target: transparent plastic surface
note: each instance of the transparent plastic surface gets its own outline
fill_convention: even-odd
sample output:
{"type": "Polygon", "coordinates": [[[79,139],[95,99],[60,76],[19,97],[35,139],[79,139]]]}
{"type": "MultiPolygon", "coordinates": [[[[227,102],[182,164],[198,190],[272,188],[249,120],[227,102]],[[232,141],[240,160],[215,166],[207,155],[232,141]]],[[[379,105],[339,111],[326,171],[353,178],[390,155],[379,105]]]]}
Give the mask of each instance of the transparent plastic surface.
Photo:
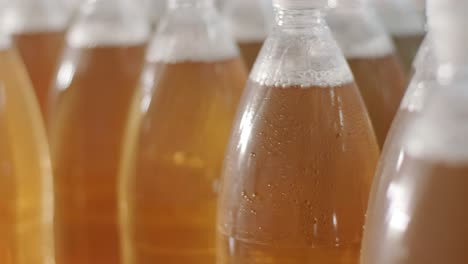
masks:
{"type": "Polygon", "coordinates": [[[153,27],[156,28],[162,18],[164,13],[166,12],[167,8],[166,0],[144,0],[147,7],[147,14],[149,18],[151,21],[153,27]]]}
{"type": "Polygon", "coordinates": [[[136,97],[129,120],[120,181],[121,201],[121,213],[123,225],[123,247],[125,251],[125,264],[141,263],[215,263],[215,239],[216,203],[218,195],[219,176],[229,135],[237,106],[247,77],[246,69],[240,57],[233,38],[228,34],[224,23],[214,8],[212,1],[178,0],[169,2],[171,9],[162,21],[148,52],[145,69],[141,79],[139,93],[136,97]]]}
{"type": "Polygon", "coordinates": [[[416,115],[408,116],[404,127],[405,135],[399,146],[398,158],[392,155],[385,161],[380,182],[376,185],[375,196],[370,208],[362,259],[362,263],[375,263],[378,259],[380,263],[466,263],[468,259],[464,242],[467,236],[466,225],[468,218],[465,212],[467,163],[466,147],[462,142],[467,130],[463,118],[466,114],[466,80],[462,86],[456,86],[435,84],[427,96],[423,110],[416,115]]]}
{"type": "Polygon", "coordinates": [[[232,33],[236,39],[241,51],[242,56],[249,70],[253,67],[259,52],[274,22],[273,11],[271,0],[240,0],[236,1],[227,1],[225,5],[225,15],[232,33]]]}
{"type": "MultiPolygon", "coordinates": [[[[468,217],[465,210],[468,166],[468,155],[465,137],[467,132],[467,96],[468,78],[466,64],[460,65],[442,63],[440,56],[434,56],[433,47],[438,38],[431,35],[430,48],[422,48],[421,52],[426,52],[426,56],[419,56],[414,79],[403,104],[384,152],[376,178],[370,203],[361,263],[398,263],[405,264],[466,263],[468,259],[465,242],[468,235],[467,221],[468,217]]],[[[466,36],[459,36],[460,40],[466,40],[466,36]]],[[[451,20],[445,16],[444,22],[451,20]]],[[[459,32],[465,32],[462,26],[459,32]]]]}
{"type": "Polygon", "coordinates": [[[345,60],[318,10],[295,10],[277,9],[278,23],[267,40],[252,73],[239,110],[225,161],[218,217],[218,264],[234,263],[358,263],[362,232],[369,191],[378,156],[378,147],[366,109],[345,60]]]}
{"type": "Polygon", "coordinates": [[[90,0],[81,8],[80,13],[68,33],[64,55],[60,64],[52,92],[51,115],[49,130],[54,169],[56,198],[55,207],[55,226],[57,263],[120,263],[117,191],[117,177],[124,130],[130,105],[143,67],[146,43],[149,33],[149,23],[145,23],[144,17],[137,7],[133,6],[134,1],[90,0]]]}
{"type": "Polygon", "coordinates": [[[52,84],[58,61],[62,53],[66,28],[69,20],[66,7],[61,1],[55,0],[18,0],[11,3],[7,14],[6,25],[11,31],[14,43],[18,49],[30,77],[38,99],[44,119],[48,117],[49,89],[52,84]]]}
{"type": "Polygon", "coordinates": [[[339,6],[328,13],[327,20],[333,33],[346,57],[353,73],[358,86],[368,109],[380,147],[382,147],[393,120],[397,112],[405,91],[406,82],[404,74],[398,58],[395,54],[395,50],[391,39],[372,8],[364,4],[355,3],[353,7],[339,6]]]}
{"type": "Polygon", "coordinates": [[[382,18],[386,27],[392,35],[394,41],[399,55],[404,67],[405,73],[410,73],[412,67],[412,63],[423,39],[425,34],[425,26],[426,20],[424,15],[424,11],[416,1],[402,0],[374,0],[374,4],[377,8],[379,14],[382,18]]]}
{"type": "Polygon", "coordinates": [[[0,264],[54,264],[53,232],[52,228],[53,200],[52,177],[46,136],[36,99],[25,69],[17,53],[11,48],[0,48],[0,55],[0,178],[0,191],[2,198],[0,205],[0,264]]]}

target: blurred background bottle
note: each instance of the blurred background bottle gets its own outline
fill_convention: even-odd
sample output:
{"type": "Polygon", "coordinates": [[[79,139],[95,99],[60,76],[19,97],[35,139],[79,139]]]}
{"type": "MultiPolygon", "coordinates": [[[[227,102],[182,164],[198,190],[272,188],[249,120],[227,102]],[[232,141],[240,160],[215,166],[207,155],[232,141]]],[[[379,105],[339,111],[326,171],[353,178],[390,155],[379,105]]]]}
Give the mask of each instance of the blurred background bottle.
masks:
{"type": "Polygon", "coordinates": [[[55,208],[55,224],[57,263],[88,263],[120,263],[117,194],[117,175],[124,129],[131,101],[143,66],[145,49],[150,32],[150,27],[140,1],[130,0],[87,0],[82,5],[66,37],[66,45],[52,91],[50,133],[51,150],[53,159],[56,197],[55,208]]]}
{"type": "Polygon", "coordinates": [[[49,89],[53,80],[59,58],[61,56],[66,28],[69,21],[67,10],[63,2],[59,0],[16,0],[10,2],[5,21],[8,29],[11,33],[15,44],[24,62],[37,96],[42,113],[44,118],[47,119],[48,115],[49,89]]]}
{"type": "Polygon", "coordinates": [[[146,64],[141,80],[139,93],[136,97],[129,121],[121,174],[121,211],[123,224],[125,264],[160,263],[215,263],[215,224],[220,172],[228,139],[237,106],[248,75],[234,40],[227,29],[212,0],[169,0],[168,11],[160,25],[147,53],[146,64]]]}
{"type": "Polygon", "coordinates": [[[143,0],[145,1],[147,14],[151,22],[153,29],[157,28],[159,22],[162,18],[167,9],[167,0],[143,0]]]}
{"type": "MultiPolygon", "coordinates": [[[[0,27],[0,166],[0,192],[2,196],[0,203],[0,264],[54,264],[54,254],[52,224],[53,220],[53,193],[51,169],[46,137],[38,104],[34,95],[34,91],[24,66],[3,27],[0,27]]],[[[4,16],[6,11],[4,2],[0,2],[0,16],[4,16]]]]}
{"type": "Polygon", "coordinates": [[[424,5],[421,5],[421,0],[373,0],[373,3],[377,9],[379,15],[382,19],[387,29],[392,36],[404,67],[405,73],[410,73],[413,61],[416,54],[425,35],[425,26],[424,5]]]}
{"type": "Polygon", "coordinates": [[[242,56],[249,70],[253,67],[259,52],[274,22],[272,4],[271,0],[229,0],[225,2],[224,9],[224,14],[227,20],[229,28],[236,39],[241,51],[242,56]]]}
{"type": "Polygon", "coordinates": [[[373,8],[364,0],[338,0],[336,7],[328,12],[327,21],[351,68],[358,86],[368,109],[380,147],[384,144],[388,131],[397,112],[405,91],[406,85],[405,77],[391,39],[380,21],[373,8]]]}
{"type": "Polygon", "coordinates": [[[219,243],[218,264],[239,263],[269,263],[273,264],[294,263],[358,263],[362,232],[370,187],[378,157],[378,147],[367,111],[351,72],[326,23],[323,10],[328,5],[326,0],[303,1],[297,0],[275,0],[276,24],[266,41],[251,75],[238,114],[227,155],[223,172],[223,183],[219,205],[218,228],[219,243]]]}
{"type": "Polygon", "coordinates": [[[377,173],[370,204],[363,248],[362,263],[403,264],[467,263],[468,259],[465,242],[468,235],[468,215],[464,209],[467,197],[466,190],[468,186],[468,156],[466,142],[468,108],[467,104],[468,72],[468,53],[466,47],[468,40],[466,14],[468,10],[468,1],[446,0],[428,0],[429,38],[426,45],[430,45],[426,51],[422,50],[417,62],[415,77],[402,106],[401,112],[395,123],[392,134],[388,142],[377,173]]]}

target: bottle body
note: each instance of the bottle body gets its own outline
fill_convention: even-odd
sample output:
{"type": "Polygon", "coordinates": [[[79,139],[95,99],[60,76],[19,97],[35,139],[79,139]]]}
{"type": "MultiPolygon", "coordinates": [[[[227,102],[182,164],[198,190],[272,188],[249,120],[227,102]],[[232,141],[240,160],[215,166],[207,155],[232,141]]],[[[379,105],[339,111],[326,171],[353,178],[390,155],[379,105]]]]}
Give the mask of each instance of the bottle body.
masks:
{"type": "MultiPolygon", "coordinates": [[[[461,128],[452,124],[454,111],[459,113],[460,109],[450,111],[440,110],[447,107],[444,89],[453,89],[448,87],[442,88],[436,85],[426,91],[427,95],[422,110],[413,112],[405,111],[395,123],[402,130],[394,135],[390,145],[378,171],[370,204],[362,257],[362,263],[374,263],[378,259],[383,263],[465,263],[468,259],[462,246],[466,236],[466,215],[462,207],[464,206],[467,168],[464,153],[452,152],[455,146],[443,136],[445,130],[456,131],[461,128]]],[[[449,100],[451,106],[458,105],[462,99],[459,94],[449,100]]]]}
{"type": "Polygon", "coordinates": [[[117,177],[124,129],[131,99],[136,87],[143,63],[145,43],[126,46],[104,46],[91,48],[67,47],[58,77],[60,79],[53,91],[52,112],[50,130],[52,155],[54,162],[56,205],[56,240],[61,242],[57,246],[57,261],[65,263],[102,263],[106,262],[119,263],[119,247],[117,189],[117,177]]]}
{"type": "Polygon", "coordinates": [[[3,84],[0,90],[0,141],[2,146],[0,150],[0,190],[4,197],[0,205],[0,209],[2,213],[0,228],[0,262],[7,264],[54,264],[53,226],[53,194],[52,179],[48,149],[45,132],[36,99],[25,69],[16,51],[11,48],[2,49],[0,51],[0,78],[3,84]]]}
{"type": "Polygon", "coordinates": [[[279,22],[266,42],[252,73],[242,101],[226,156],[218,216],[218,263],[358,263],[362,229],[372,177],[378,156],[378,149],[373,131],[366,109],[359,92],[353,81],[352,75],[320,12],[316,10],[292,10],[277,8],[277,18],[279,22]]]}
{"type": "Polygon", "coordinates": [[[174,64],[158,64],[146,66],[153,70],[153,74],[164,73],[156,83],[156,87],[146,87],[155,91],[148,109],[138,126],[139,134],[132,136],[137,138],[132,155],[137,155],[131,163],[132,168],[126,184],[129,221],[132,237],[135,263],[151,263],[151,261],[197,263],[214,263],[215,231],[215,219],[219,174],[229,134],[237,105],[245,80],[246,74],[240,58],[223,61],[211,62],[186,62],[174,64]],[[184,81],[179,78],[180,74],[184,74],[184,81]]]}
{"type": "Polygon", "coordinates": [[[224,169],[224,188],[221,200],[220,223],[220,248],[219,263],[240,263],[253,260],[257,263],[313,263],[317,262],[340,263],[358,263],[361,235],[368,195],[378,153],[371,127],[362,102],[357,87],[351,84],[335,87],[271,87],[250,83],[245,99],[250,102],[242,106],[249,111],[238,121],[224,169]],[[340,115],[344,123],[338,130],[340,115]]]}

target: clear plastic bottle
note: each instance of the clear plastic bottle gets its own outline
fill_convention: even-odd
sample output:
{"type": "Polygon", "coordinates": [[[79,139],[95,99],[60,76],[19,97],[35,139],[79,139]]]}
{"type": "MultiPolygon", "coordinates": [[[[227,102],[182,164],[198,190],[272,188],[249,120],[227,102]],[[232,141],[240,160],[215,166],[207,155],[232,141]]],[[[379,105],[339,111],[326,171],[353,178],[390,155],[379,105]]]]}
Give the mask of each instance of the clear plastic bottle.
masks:
{"type": "Polygon", "coordinates": [[[413,61],[416,54],[425,35],[425,27],[426,21],[423,8],[413,0],[373,0],[378,12],[384,23],[387,29],[391,34],[395,43],[406,73],[410,73],[413,61]]]}
{"type": "Polygon", "coordinates": [[[27,69],[37,96],[43,117],[47,119],[48,115],[49,89],[52,84],[57,65],[61,55],[64,42],[65,31],[69,21],[69,14],[63,2],[59,0],[14,0],[10,4],[5,25],[12,34],[14,43],[18,50],[27,69]]]}
{"type": "Polygon", "coordinates": [[[153,28],[157,28],[157,26],[162,18],[162,17],[164,13],[167,9],[167,0],[145,0],[145,3],[148,9],[147,8],[149,18],[151,21],[153,28]]]}
{"type": "Polygon", "coordinates": [[[403,104],[400,116],[394,124],[395,137],[389,139],[386,147],[387,151],[382,157],[371,197],[363,247],[361,264],[407,264],[468,263],[468,256],[465,242],[468,235],[468,215],[465,210],[468,182],[468,156],[466,143],[468,107],[467,103],[468,71],[468,53],[465,47],[468,43],[467,24],[465,17],[468,10],[468,2],[453,0],[429,0],[428,5],[430,44],[426,58],[419,61],[414,79],[421,78],[426,80],[411,87],[406,97],[411,100],[403,104]]]}
{"type": "Polygon", "coordinates": [[[127,264],[142,263],[215,263],[215,228],[219,178],[224,155],[235,114],[247,77],[247,73],[234,40],[228,31],[212,0],[169,0],[169,9],[161,23],[148,51],[145,69],[142,78],[140,93],[137,97],[131,114],[125,146],[120,185],[124,241],[127,264]]]}
{"type": "MultiPolygon", "coordinates": [[[[0,28],[0,170],[0,191],[2,198],[0,202],[0,264],[54,264],[54,254],[52,225],[53,217],[53,194],[51,168],[45,132],[39,109],[30,80],[19,56],[4,31],[0,28]]],[[[4,14],[4,6],[0,6],[0,15],[4,14]]]]}
{"type": "Polygon", "coordinates": [[[244,60],[249,70],[252,69],[253,65],[274,21],[271,5],[272,5],[271,0],[228,0],[225,5],[225,15],[232,33],[236,39],[241,51],[244,60]]]}
{"type": "Polygon", "coordinates": [[[339,0],[335,8],[328,13],[327,21],[350,66],[369,112],[379,144],[382,147],[405,92],[406,84],[405,77],[391,39],[372,8],[367,4],[367,0],[339,0]]]}
{"type": "Polygon", "coordinates": [[[362,231],[369,192],[379,153],[373,129],[365,106],[347,63],[325,21],[323,9],[327,6],[327,1],[275,0],[276,25],[266,41],[251,75],[240,108],[225,161],[218,219],[219,248],[218,264],[235,263],[291,263],[358,263],[362,231]]]}
{"type": "Polygon", "coordinates": [[[54,87],[52,91],[51,118],[49,130],[54,169],[56,201],[55,205],[55,228],[57,244],[57,262],[70,264],[119,263],[119,246],[117,187],[117,178],[123,135],[132,97],[136,89],[143,66],[146,46],[150,32],[150,26],[139,1],[131,0],[89,0],[84,2],[75,20],[67,34],[65,51],[57,73],[54,87]]]}

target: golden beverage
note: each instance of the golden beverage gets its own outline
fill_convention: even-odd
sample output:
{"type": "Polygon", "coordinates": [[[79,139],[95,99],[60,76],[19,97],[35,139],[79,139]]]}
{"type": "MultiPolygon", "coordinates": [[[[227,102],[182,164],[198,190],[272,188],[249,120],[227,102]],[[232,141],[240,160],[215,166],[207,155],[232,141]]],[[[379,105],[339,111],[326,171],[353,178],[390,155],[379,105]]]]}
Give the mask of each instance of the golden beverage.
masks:
{"type": "Polygon", "coordinates": [[[249,70],[252,69],[256,61],[258,55],[263,45],[263,41],[259,41],[255,42],[239,42],[239,47],[243,58],[249,70]]]}
{"type": "Polygon", "coordinates": [[[425,35],[423,34],[419,34],[415,35],[394,35],[393,38],[395,44],[403,66],[405,73],[410,73],[412,69],[414,59],[424,39],[425,35]]]}
{"type": "Polygon", "coordinates": [[[46,120],[48,117],[48,113],[47,109],[50,101],[49,98],[50,90],[61,54],[64,43],[65,31],[59,31],[57,32],[22,32],[13,35],[13,39],[26,67],[36,93],[43,116],[46,120]]]}
{"type": "Polygon", "coordinates": [[[369,113],[379,145],[382,149],[393,121],[398,110],[402,99],[405,93],[406,83],[405,77],[398,60],[394,55],[389,55],[382,57],[352,58],[348,58],[348,62],[354,75],[357,84],[368,109],[369,113]]]}
{"type": "Polygon", "coordinates": [[[242,105],[245,112],[240,112],[225,163],[223,188],[220,204],[218,231],[219,235],[218,264],[250,263],[289,264],[321,263],[340,264],[358,264],[363,227],[369,192],[379,153],[372,127],[365,107],[358,90],[354,84],[346,84],[334,87],[310,86],[265,86],[251,80],[242,105]]]}
{"type": "Polygon", "coordinates": [[[0,264],[50,264],[54,263],[52,223],[52,200],[53,192],[48,149],[46,141],[46,137],[37,103],[28,77],[19,57],[13,49],[8,48],[0,50],[0,192],[2,196],[0,203],[0,264]]]}
{"type": "Polygon", "coordinates": [[[89,48],[70,46],[66,52],[57,76],[57,81],[53,93],[52,116],[50,129],[51,139],[51,147],[54,163],[56,201],[55,206],[55,228],[57,244],[57,262],[71,264],[120,263],[117,193],[117,176],[124,130],[132,97],[136,88],[143,64],[145,49],[145,44],[116,44],[89,48]]]}
{"type": "Polygon", "coordinates": [[[225,151],[239,99],[247,77],[244,65],[239,58],[214,61],[163,63],[150,61],[143,76],[153,76],[149,81],[141,83],[146,93],[137,99],[130,121],[126,144],[121,186],[125,236],[124,243],[131,259],[126,263],[198,263],[202,264],[215,263],[216,215],[219,178],[225,151]],[[142,112],[142,105],[146,106],[142,112]]]}

